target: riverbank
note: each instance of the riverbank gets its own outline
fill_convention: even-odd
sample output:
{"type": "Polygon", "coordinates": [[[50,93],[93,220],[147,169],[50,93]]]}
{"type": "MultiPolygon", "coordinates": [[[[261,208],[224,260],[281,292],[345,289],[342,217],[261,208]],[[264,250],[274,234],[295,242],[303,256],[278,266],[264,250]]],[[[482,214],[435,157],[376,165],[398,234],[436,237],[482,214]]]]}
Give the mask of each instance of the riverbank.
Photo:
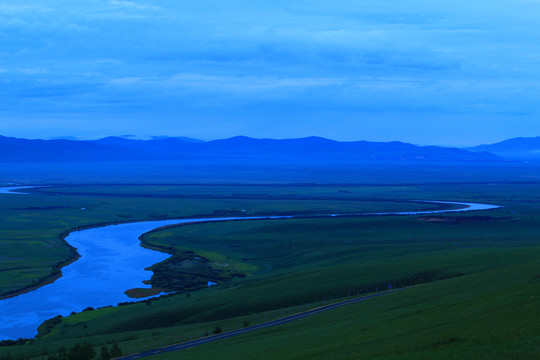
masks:
{"type": "Polygon", "coordinates": [[[53,271],[48,275],[40,279],[34,281],[36,283],[21,289],[14,290],[0,295],[0,300],[3,300],[18,296],[26,293],[34,291],[46,285],[53,283],[57,280],[62,277],[62,269],[78,260],[81,256],[77,251],[77,249],[72,246],[66,241],[66,237],[73,231],[79,231],[77,230],[70,230],[63,233],[58,236],[62,243],[70,249],[71,255],[70,257],[58,263],[53,266],[53,271]]]}
{"type": "MultiPolygon", "coordinates": [[[[442,213],[492,208],[496,206],[466,203],[450,203],[454,206],[463,206],[455,209],[375,213],[354,213],[306,215],[300,214],[294,215],[197,218],[172,219],[149,221],[119,221],[78,226],[64,233],[64,239],[80,256],[78,261],[73,261],[69,267],[63,267],[64,273],[50,284],[8,299],[2,300],[0,316],[4,318],[6,326],[0,328],[0,335],[5,338],[30,337],[40,322],[57,315],[65,316],[89,307],[95,308],[114,305],[131,301],[125,290],[142,287],[148,282],[150,269],[170,257],[162,251],[150,251],[140,244],[139,236],[162,226],[199,223],[289,219],[306,220],[316,218],[378,217],[382,215],[413,215],[442,213]]],[[[163,276],[160,281],[153,281],[152,285],[157,288],[164,288],[182,292],[198,290],[207,287],[208,281],[217,282],[231,280],[236,274],[232,267],[215,269],[210,261],[203,262],[190,253],[189,257],[178,259],[157,272],[163,276]],[[190,266],[196,268],[188,281],[181,279],[180,288],[172,288],[169,265],[175,269],[179,278],[185,278],[184,261],[191,262],[190,266]]]]}
{"type": "Polygon", "coordinates": [[[116,225],[129,222],[123,222],[115,221],[115,222],[78,226],[64,232],[58,235],[59,240],[71,251],[72,255],[68,258],[54,265],[51,274],[35,281],[36,283],[26,287],[1,294],[0,295],[0,300],[3,300],[11,298],[36,290],[46,285],[54,283],[57,280],[62,277],[62,269],[78,260],[81,256],[77,251],[77,249],[69,244],[65,239],[73,232],[112,225],[116,225]]]}
{"type": "MultiPolygon", "coordinates": [[[[493,348],[490,338],[500,342],[501,335],[509,340],[497,348],[498,352],[516,345],[514,355],[527,354],[521,345],[514,342],[515,329],[526,329],[518,333],[532,346],[538,330],[532,327],[538,291],[532,292],[538,267],[518,269],[510,266],[537,259],[539,213],[535,204],[538,200],[538,186],[476,185],[458,186],[442,185],[436,188],[379,189],[387,195],[399,195],[398,191],[411,198],[454,199],[500,204],[506,208],[485,212],[453,213],[443,217],[460,219],[482,215],[492,217],[494,221],[420,221],[418,216],[391,216],[305,220],[249,222],[197,225],[153,235],[164,245],[169,241],[186,249],[202,249],[228,257],[235,252],[250,261],[257,258],[260,266],[247,282],[236,282],[191,293],[189,297],[182,294],[138,304],[100,309],[63,318],[50,334],[29,344],[0,349],[0,356],[39,357],[43,347],[53,353],[63,346],[70,348],[77,342],[93,343],[98,354],[101,346],[111,347],[111,339],[116,339],[124,353],[138,352],[199,337],[219,326],[224,332],[231,328],[243,327],[244,321],[252,325],[281,314],[281,310],[305,308],[306,304],[355,294],[370,289],[436,280],[426,286],[422,295],[416,291],[401,302],[395,294],[382,302],[378,300],[365,311],[343,314],[328,314],[328,323],[317,317],[303,333],[290,333],[289,328],[283,328],[272,338],[268,331],[251,337],[262,341],[252,345],[243,339],[217,345],[215,352],[193,353],[194,358],[210,358],[215,355],[228,358],[257,356],[256,352],[245,354],[241,351],[267,351],[275,357],[284,356],[298,349],[298,339],[305,340],[300,348],[311,349],[316,346],[332,356],[361,349],[373,349],[370,338],[381,340],[369,356],[431,348],[470,349],[469,345],[477,344],[478,334],[483,334],[481,347],[493,348]],[[396,319],[407,326],[407,338],[396,346],[395,340],[403,330],[401,326],[388,338],[388,329],[395,329],[396,319]],[[470,323],[471,313],[485,317],[470,323]],[[503,294],[494,291],[504,285],[509,291],[503,294]],[[518,279],[528,286],[515,290],[518,279]],[[328,329],[334,327],[336,333],[329,337],[328,329]],[[425,333],[427,323],[429,328],[438,330],[425,333]],[[502,330],[494,335],[490,328],[502,330]],[[291,338],[291,345],[282,341],[291,338]]],[[[212,207],[224,209],[245,209],[252,213],[256,206],[246,206],[244,201],[212,203],[212,207]]],[[[174,206],[194,212],[210,208],[174,200],[174,206]]],[[[175,214],[170,208],[148,207],[138,214],[175,214]]],[[[122,206],[109,211],[106,215],[129,214],[122,206]]],[[[256,210],[279,208],[274,204],[262,203],[256,210]]],[[[304,207],[321,208],[319,204],[306,203],[304,207]]],[[[235,265],[228,259],[217,263],[235,265]]],[[[279,207],[294,209],[294,203],[279,207]]],[[[305,352],[303,356],[314,356],[305,352]]]]}
{"type": "MultiPolygon", "coordinates": [[[[460,208],[426,211],[398,212],[370,213],[319,214],[321,215],[316,215],[308,213],[292,215],[275,214],[264,216],[254,216],[223,218],[208,218],[208,220],[197,218],[172,219],[165,217],[158,217],[151,219],[136,221],[125,220],[121,221],[104,222],[74,227],[58,235],[60,240],[70,251],[72,256],[54,265],[51,274],[35,281],[35,283],[23,288],[0,294],[0,300],[4,300],[34,291],[42,287],[53,283],[62,277],[62,269],[78,260],[81,256],[77,251],[77,249],[69,244],[65,239],[73,232],[115,225],[128,224],[150,221],[165,221],[169,220],[173,221],[192,220],[193,221],[163,226],[159,227],[139,236],[141,242],[141,246],[147,249],[169,254],[174,256],[174,250],[167,247],[158,246],[151,244],[144,240],[144,235],[167,228],[172,228],[194,224],[209,223],[227,221],[260,220],[271,219],[296,218],[310,218],[344,216],[370,216],[393,215],[409,215],[432,214],[493,209],[500,206],[492,205],[439,201],[418,201],[440,205],[462,205],[466,207],[460,208]]],[[[34,188],[34,186],[26,187],[12,187],[3,189],[15,194],[18,194],[12,190],[30,188],[34,188]]]]}

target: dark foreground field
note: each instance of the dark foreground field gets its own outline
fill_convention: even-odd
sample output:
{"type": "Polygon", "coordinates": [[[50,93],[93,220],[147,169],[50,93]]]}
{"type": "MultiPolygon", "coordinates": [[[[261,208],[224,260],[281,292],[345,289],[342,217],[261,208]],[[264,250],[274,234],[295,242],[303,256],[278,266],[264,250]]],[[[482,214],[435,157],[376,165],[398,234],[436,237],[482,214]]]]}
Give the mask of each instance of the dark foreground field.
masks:
{"type": "Polygon", "coordinates": [[[373,185],[260,185],[194,186],[190,185],[130,186],[76,186],[45,188],[30,196],[2,195],[2,267],[0,289],[5,293],[16,291],[50,274],[51,266],[68,258],[71,252],[58,238],[58,234],[77,226],[146,219],[247,214],[350,212],[364,212],[424,209],[434,205],[406,202],[411,199],[466,201],[503,205],[501,209],[480,212],[429,216],[390,216],[251,221],[191,225],[166,229],[145,235],[142,240],[150,247],[165,248],[175,256],[161,271],[163,287],[214,271],[237,275],[220,277],[219,286],[195,291],[180,288],[178,295],[131,305],[84,312],[62,319],[40,337],[25,344],[0,347],[0,356],[43,357],[88,341],[100,355],[102,346],[118,345],[124,354],[144,350],[267,321],[343,298],[386,288],[422,284],[418,286],[288,324],[205,345],[178,353],[164,354],[153,358],[174,359],[242,358],[287,359],[369,359],[536,359],[540,348],[539,302],[540,252],[540,185],[534,182],[492,182],[486,183],[373,185]],[[194,270],[181,261],[187,256],[196,256],[207,260],[206,267],[194,270]]]}

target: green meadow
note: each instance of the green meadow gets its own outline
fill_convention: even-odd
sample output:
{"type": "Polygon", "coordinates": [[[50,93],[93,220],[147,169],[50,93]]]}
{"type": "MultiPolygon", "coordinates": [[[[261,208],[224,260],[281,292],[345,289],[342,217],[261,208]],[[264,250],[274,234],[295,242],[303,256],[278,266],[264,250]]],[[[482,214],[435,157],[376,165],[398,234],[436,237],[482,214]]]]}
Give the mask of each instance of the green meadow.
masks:
{"type": "Polygon", "coordinates": [[[106,196],[84,195],[94,193],[96,189],[85,187],[52,188],[56,191],[65,192],[77,190],[82,194],[76,196],[55,196],[47,187],[31,195],[1,195],[0,210],[0,221],[2,225],[0,232],[0,297],[48,280],[58,266],[72,257],[73,253],[62,240],[62,236],[75,228],[122,222],[193,217],[234,216],[346,212],[392,211],[425,209],[434,207],[428,204],[395,202],[391,200],[384,201],[346,198],[340,188],[314,188],[309,192],[315,192],[315,197],[297,199],[286,189],[279,187],[219,186],[215,188],[204,186],[176,186],[164,188],[160,186],[125,186],[121,187],[100,186],[98,190],[106,196]],[[328,193],[339,200],[328,201],[328,193]],[[224,188],[229,189],[229,196],[222,195],[224,188]],[[261,189],[270,193],[272,197],[261,193],[261,189]],[[240,197],[236,193],[245,194],[240,197]]]}
{"type": "MultiPolygon", "coordinates": [[[[39,337],[22,345],[0,346],[0,357],[38,358],[85,341],[99,349],[117,343],[125,354],[209,335],[218,328],[223,331],[258,323],[341,299],[393,287],[416,286],[281,326],[259,331],[180,352],[160,355],[156,359],[260,358],[267,359],[434,359],[535,359],[540,348],[539,302],[540,252],[540,185],[524,183],[473,183],[469,184],[371,185],[195,185],[70,186],[35,189],[30,196],[2,195],[1,271],[2,292],[27,286],[50,273],[51,266],[70,257],[70,250],[57,236],[78,226],[162,218],[287,214],[305,214],[307,218],[195,224],[163,229],[145,234],[142,239],[146,246],[167,249],[176,256],[188,254],[206,259],[213,270],[244,274],[223,279],[217,286],[124,306],[87,311],[64,318],[39,337]],[[500,209],[476,212],[416,216],[373,216],[318,218],[313,216],[323,213],[385,212],[423,210],[442,206],[407,200],[467,201],[503,205],[500,209]]],[[[190,272],[181,268],[170,276],[181,277],[190,272]]]]}
{"type": "Polygon", "coordinates": [[[540,346],[539,303],[540,289],[539,280],[540,266],[534,261],[457,278],[434,282],[375,298],[315,316],[290,324],[268,329],[186,350],[182,353],[172,353],[149,357],[148,359],[208,359],[218,357],[224,359],[431,359],[537,359],[540,346]]]}

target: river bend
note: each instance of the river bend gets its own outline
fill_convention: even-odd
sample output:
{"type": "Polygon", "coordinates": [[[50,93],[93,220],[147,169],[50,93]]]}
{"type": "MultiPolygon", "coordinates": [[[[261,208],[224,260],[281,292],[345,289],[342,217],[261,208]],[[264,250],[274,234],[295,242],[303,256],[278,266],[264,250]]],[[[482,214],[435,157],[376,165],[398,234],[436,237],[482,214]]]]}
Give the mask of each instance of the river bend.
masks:
{"type": "MultiPolygon", "coordinates": [[[[62,269],[63,276],[55,281],[30,292],[0,301],[0,339],[13,339],[34,337],[37,333],[37,327],[44,321],[58,315],[66,316],[74,311],[79,312],[88,307],[96,308],[133,300],[123,293],[128,289],[149,287],[141,282],[151,277],[151,272],[144,269],[169,257],[167,254],[143,248],[138,239],[140,235],[156,228],[168,225],[210,221],[220,221],[293,218],[295,216],[270,216],[266,217],[244,217],[188,219],[149,221],[112,225],[71,232],[65,240],[76,248],[81,257],[80,259],[62,269]]],[[[495,205],[436,201],[425,201],[430,203],[458,205],[463,207],[458,209],[429,211],[377,213],[339,214],[327,214],[319,216],[363,216],[386,215],[418,215],[494,209],[500,207],[495,205]]],[[[8,188],[0,188],[0,193],[8,193],[8,188]]]]}

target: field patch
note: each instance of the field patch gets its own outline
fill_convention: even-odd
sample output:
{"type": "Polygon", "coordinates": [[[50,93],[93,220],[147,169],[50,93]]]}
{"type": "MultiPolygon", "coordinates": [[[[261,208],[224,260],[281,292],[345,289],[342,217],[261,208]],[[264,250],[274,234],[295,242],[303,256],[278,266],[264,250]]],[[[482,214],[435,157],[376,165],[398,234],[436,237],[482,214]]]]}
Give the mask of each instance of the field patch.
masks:
{"type": "Polygon", "coordinates": [[[165,289],[155,288],[132,288],[134,289],[129,289],[125,291],[125,294],[131,298],[137,299],[149,297],[158,295],[163,292],[165,291],[165,289]]]}
{"type": "Polygon", "coordinates": [[[434,222],[450,224],[471,223],[482,223],[498,221],[508,221],[517,220],[517,218],[507,217],[478,216],[422,216],[417,218],[419,220],[429,222],[434,222]]]}

